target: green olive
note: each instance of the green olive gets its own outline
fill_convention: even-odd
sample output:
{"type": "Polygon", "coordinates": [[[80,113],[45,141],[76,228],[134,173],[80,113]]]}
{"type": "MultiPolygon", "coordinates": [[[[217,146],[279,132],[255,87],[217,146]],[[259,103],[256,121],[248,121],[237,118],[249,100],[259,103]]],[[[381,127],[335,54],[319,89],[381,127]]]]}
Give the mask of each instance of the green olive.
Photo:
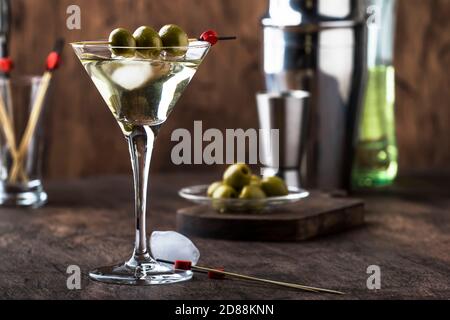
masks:
{"type": "Polygon", "coordinates": [[[223,185],[222,181],[217,181],[219,182],[215,182],[210,185],[207,190],[207,195],[208,197],[212,197],[214,193],[219,187],[223,185]]]}
{"type": "Polygon", "coordinates": [[[223,176],[223,180],[225,184],[232,187],[236,189],[240,189],[249,184],[251,177],[252,173],[250,168],[246,164],[242,163],[238,163],[230,166],[225,171],[223,176]]]}
{"type": "Polygon", "coordinates": [[[153,28],[146,26],[141,26],[132,34],[136,42],[136,47],[152,47],[152,49],[139,49],[137,50],[139,54],[146,58],[156,57],[160,54],[162,45],[162,41],[159,35],[153,28]]]}
{"type": "Polygon", "coordinates": [[[236,198],[239,196],[238,195],[235,189],[229,186],[225,185],[221,185],[214,191],[213,196],[212,194],[213,199],[223,199],[236,198]]]}
{"type": "MultiPolygon", "coordinates": [[[[188,36],[184,30],[178,26],[173,24],[169,24],[162,27],[159,32],[159,35],[162,41],[163,47],[187,47],[189,44],[189,40],[188,36]]],[[[187,49],[183,48],[166,48],[165,51],[169,54],[175,56],[182,56],[186,53],[187,49]]]]}
{"type": "Polygon", "coordinates": [[[271,197],[284,196],[289,194],[288,189],[283,179],[282,179],[278,177],[274,176],[272,177],[267,177],[262,180],[261,187],[266,194],[267,196],[271,197]]]}
{"type": "Polygon", "coordinates": [[[258,176],[253,174],[250,179],[250,183],[248,184],[260,187],[261,185],[262,179],[258,176]]]}
{"type": "Polygon", "coordinates": [[[266,194],[265,193],[260,187],[253,185],[248,185],[243,188],[239,196],[240,199],[262,199],[266,198],[266,194]]]}
{"type": "Polygon", "coordinates": [[[111,46],[111,50],[116,56],[130,57],[134,56],[135,52],[134,46],[136,46],[136,42],[131,33],[127,30],[123,28],[117,28],[110,33],[109,40],[111,46]],[[115,47],[127,47],[125,48],[113,48],[115,47]]]}
{"type": "Polygon", "coordinates": [[[267,197],[264,191],[258,186],[250,184],[250,185],[244,187],[241,192],[239,196],[240,199],[249,200],[250,200],[246,205],[246,210],[249,211],[255,212],[259,212],[263,210],[265,206],[264,207],[265,204],[263,200],[267,197]]]}

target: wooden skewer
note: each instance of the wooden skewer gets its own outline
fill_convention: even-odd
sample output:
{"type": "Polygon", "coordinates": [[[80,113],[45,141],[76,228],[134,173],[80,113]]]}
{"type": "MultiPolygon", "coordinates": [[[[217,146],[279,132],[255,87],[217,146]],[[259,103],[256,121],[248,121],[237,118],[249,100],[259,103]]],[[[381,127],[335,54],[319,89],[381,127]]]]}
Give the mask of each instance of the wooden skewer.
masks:
{"type": "Polygon", "coordinates": [[[39,121],[47,92],[54,72],[58,67],[60,63],[61,54],[64,47],[64,39],[60,38],[55,41],[54,48],[47,57],[46,62],[46,70],[43,76],[35,98],[24,134],[17,152],[18,154],[10,173],[10,181],[15,182],[21,166],[28,151],[32,138],[35,133],[36,127],[39,121]]]}
{"type": "Polygon", "coordinates": [[[194,270],[199,270],[217,273],[233,277],[238,278],[255,281],[259,282],[272,284],[286,287],[299,289],[311,292],[317,292],[319,291],[305,286],[297,284],[281,282],[272,280],[265,279],[249,276],[233,273],[219,270],[205,267],[196,266],[192,266],[193,271],[194,270]]]}
{"type": "MultiPolygon", "coordinates": [[[[225,36],[221,37],[217,37],[217,40],[222,41],[231,40],[235,40],[238,38],[235,36],[225,36]]],[[[200,38],[189,38],[189,40],[190,42],[195,41],[206,41],[200,38]]]]}
{"type": "MultiPolygon", "coordinates": [[[[7,144],[8,144],[13,161],[16,162],[18,158],[18,155],[16,147],[16,141],[14,131],[11,120],[8,114],[3,98],[0,94],[0,121],[7,144]]],[[[28,182],[28,177],[21,166],[19,173],[24,182],[28,182]]]]}
{"type": "Polygon", "coordinates": [[[320,288],[291,283],[277,281],[260,278],[233,273],[215,269],[204,267],[196,266],[192,266],[193,271],[195,269],[205,271],[231,276],[237,278],[245,279],[259,282],[272,284],[287,287],[299,289],[312,292],[322,292],[327,293],[338,294],[343,295],[344,293],[338,291],[320,288]]]}
{"type": "MultiPolygon", "coordinates": [[[[15,152],[14,150],[15,155],[13,155],[13,161],[16,161],[17,155],[17,148],[15,136],[14,119],[14,114],[12,97],[12,93],[11,82],[9,76],[5,78],[6,83],[6,87],[7,105],[9,108],[9,116],[10,114],[9,120],[11,127],[13,139],[13,141],[15,152]]],[[[29,179],[28,178],[24,166],[20,166],[19,171],[20,169],[19,174],[21,179],[23,183],[27,183],[29,179]]]]}
{"type": "MultiPolygon", "coordinates": [[[[86,41],[84,42],[76,42],[73,44],[84,45],[111,45],[111,42],[107,41],[86,41]]],[[[235,36],[224,36],[220,37],[217,37],[217,40],[222,41],[231,40],[235,40],[238,38],[235,36]]],[[[191,42],[196,41],[203,41],[202,39],[198,38],[189,38],[190,43],[191,42]]]]}
{"type": "Polygon", "coordinates": [[[10,117],[10,122],[13,133],[15,132],[14,129],[14,117],[13,108],[12,95],[11,82],[9,78],[10,77],[5,77],[4,79],[6,86],[6,90],[7,104],[10,117]]]}
{"type": "Polygon", "coordinates": [[[108,41],[81,41],[79,42],[75,42],[72,44],[81,45],[108,45],[112,43],[108,41]]]}
{"type": "Polygon", "coordinates": [[[46,71],[43,77],[34,102],[28,123],[26,128],[20,145],[18,149],[18,155],[14,163],[10,173],[10,181],[14,183],[17,179],[18,174],[28,150],[29,145],[34,134],[37,124],[39,120],[44,103],[44,101],[52,76],[52,72],[46,71]]]}
{"type": "MultiPolygon", "coordinates": [[[[198,266],[191,266],[192,271],[209,272],[225,275],[236,278],[271,284],[286,287],[298,289],[305,291],[317,293],[329,293],[333,294],[344,295],[345,293],[339,291],[320,288],[291,283],[271,280],[249,276],[244,275],[206,267],[198,266]]],[[[160,259],[157,259],[157,261],[170,264],[175,264],[172,262],[160,259]]]]}
{"type": "MultiPolygon", "coordinates": [[[[7,143],[9,146],[11,156],[14,162],[15,162],[18,157],[15,133],[15,126],[10,74],[13,68],[13,61],[9,55],[11,31],[11,5],[10,1],[2,0],[0,7],[1,7],[0,18],[1,23],[0,30],[1,37],[0,42],[1,78],[3,79],[2,94],[4,94],[5,100],[3,99],[3,95],[0,95],[1,122],[7,143]]],[[[26,173],[21,167],[19,171],[20,176],[24,183],[28,181],[26,173]]]]}
{"type": "Polygon", "coordinates": [[[14,159],[17,156],[14,132],[12,128],[10,119],[7,112],[3,97],[0,94],[0,120],[5,138],[8,145],[10,149],[10,151],[14,159]]]}
{"type": "Polygon", "coordinates": [[[220,41],[232,40],[236,40],[237,38],[237,36],[224,36],[216,38],[220,41]]]}

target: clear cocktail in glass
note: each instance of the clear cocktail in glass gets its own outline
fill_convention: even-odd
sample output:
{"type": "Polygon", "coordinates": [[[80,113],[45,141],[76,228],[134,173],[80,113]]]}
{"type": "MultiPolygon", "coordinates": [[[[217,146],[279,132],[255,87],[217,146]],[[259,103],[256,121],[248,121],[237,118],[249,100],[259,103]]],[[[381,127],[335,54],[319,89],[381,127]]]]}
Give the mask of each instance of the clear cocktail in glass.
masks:
{"type": "Polygon", "coordinates": [[[91,278],[102,282],[135,285],[168,284],[192,279],[192,271],[175,270],[171,267],[157,262],[151,255],[148,249],[146,230],[146,205],[148,178],[153,146],[159,131],[210,49],[210,43],[202,41],[191,41],[187,47],[165,48],[128,48],[136,51],[136,56],[130,57],[114,56],[112,49],[125,49],[121,47],[111,47],[107,42],[73,42],[72,47],[118,123],[128,143],[133,171],[135,194],[135,219],[136,235],[134,253],[128,261],[113,266],[101,267],[88,273],[91,278]],[[148,57],[138,53],[157,51],[161,53],[148,57]],[[175,50],[186,54],[174,56],[168,53],[175,50]]]}

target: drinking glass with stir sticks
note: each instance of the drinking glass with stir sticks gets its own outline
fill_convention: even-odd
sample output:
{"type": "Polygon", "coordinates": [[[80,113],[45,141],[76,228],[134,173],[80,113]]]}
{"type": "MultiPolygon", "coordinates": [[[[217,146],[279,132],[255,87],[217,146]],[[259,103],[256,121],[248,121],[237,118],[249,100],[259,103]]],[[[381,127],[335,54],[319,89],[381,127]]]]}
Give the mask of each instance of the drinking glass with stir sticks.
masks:
{"type": "MultiPolygon", "coordinates": [[[[44,145],[44,137],[43,114],[41,111],[36,123],[33,134],[28,138],[26,154],[19,155],[18,149],[29,122],[33,105],[38,97],[37,94],[44,80],[41,76],[14,76],[9,79],[0,79],[0,92],[7,92],[4,87],[9,85],[12,99],[6,99],[0,96],[0,124],[1,128],[0,141],[0,204],[4,206],[26,206],[37,207],[43,205],[47,199],[47,195],[44,190],[42,184],[42,168],[44,145]],[[11,174],[14,166],[20,159],[20,163],[18,173],[15,178],[11,174]],[[12,101],[12,105],[8,104],[12,101]]],[[[45,99],[44,95],[43,99],[41,108],[44,109],[45,99]]]]}
{"type": "Polygon", "coordinates": [[[42,206],[48,200],[42,184],[42,168],[44,152],[44,114],[46,98],[53,72],[58,67],[63,44],[63,40],[58,40],[55,45],[55,49],[47,57],[45,73],[41,76],[24,76],[0,77],[0,206],[37,207],[42,206]]]}

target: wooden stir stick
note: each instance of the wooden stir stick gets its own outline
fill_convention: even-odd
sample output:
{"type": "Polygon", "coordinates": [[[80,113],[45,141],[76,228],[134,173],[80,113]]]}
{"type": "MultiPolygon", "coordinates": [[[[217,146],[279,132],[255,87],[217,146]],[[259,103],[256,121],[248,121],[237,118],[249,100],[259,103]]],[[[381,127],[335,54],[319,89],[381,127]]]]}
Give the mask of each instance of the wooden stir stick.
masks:
{"type": "Polygon", "coordinates": [[[14,160],[15,159],[17,158],[17,153],[15,139],[14,131],[12,127],[11,123],[2,95],[0,95],[0,121],[1,125],[4,135],[12,156],[14,160]]]}
{"type": "MultiPolygon", "coordinates": [[[[14,162],[18,160],[18,154],[16,146],[16,142],[14,130],[12,125],[12,121],[8,114],[2,95],[0,95],[0,123],[3,130],[4,135],[11,154],[11,156],[14,162]]],[[[19,170],[19,174],[21,178],[24,182],[28,182],[28,178],[22,167],[19,170]]]]}
{"type": "Polygon", "coordinates": [[[12,183],[16,182],[20,168],[28,151],[29,145],[33,136],[41,114],[47,92],[54,72],[59,67],[61,54],[64,44],[64,40],[58,39],[55,44],[54,50],[48,55],[46,63],[46,70],[43,76],[33,104],[31,113],[18,150],[18,155],[14,163],[10,173],[10,180],[12,183]]]}
{"type": "Polygon", "coordinates": [[[6,101],[6,106],[4,101],[3,103],[4,110],[9,111],[9,122],[10,126],[14,129],[14,124],[12,109],[11,90],[10,78],[10,74],[13,68],[13,62],[9,55],[9,46],[11,34],[11,5],[10,0],[0,0],[0,72],[0,78],[5,81],[3,87],[5,95],[6,101]]]}
{"type": "MultiPolygon", "coordinates": [[[[9,43],[11,27],[11,4],[9,0],[1,0],[0,3],[0,77],[3,81],[2,92],[3,93],[0,97],[0,123],[13,161],[17,158],[17,152],[14,125],[14,118],[10,74],[13,68],[13,61],[9,56],[9,43]]],[[[20,174],[22,179],[26,182],[27,178],[26,173],[21,169],[20,174]]]]}

